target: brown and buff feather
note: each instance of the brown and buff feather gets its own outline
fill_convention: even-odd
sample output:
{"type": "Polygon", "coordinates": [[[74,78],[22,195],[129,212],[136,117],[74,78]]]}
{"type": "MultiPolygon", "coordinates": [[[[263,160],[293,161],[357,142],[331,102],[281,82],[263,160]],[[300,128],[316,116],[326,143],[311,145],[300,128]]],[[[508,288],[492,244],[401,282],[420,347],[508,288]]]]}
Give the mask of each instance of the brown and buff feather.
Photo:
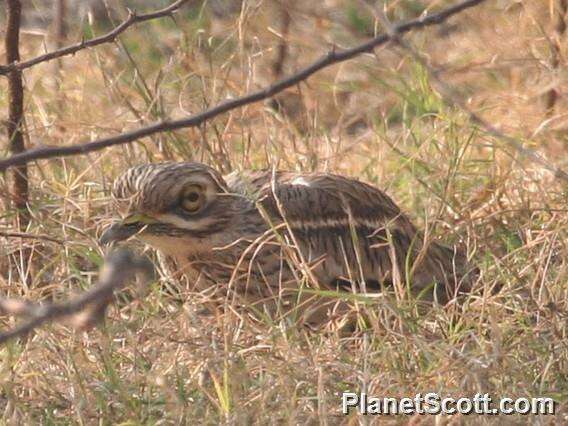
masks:
{"type": "Polygon", "coordinates": [[[255,194],[261,206],[275,223],[285,222],[288,230],[293,233],[304,258],[310,263],[322,259],[314,271],[317,278],[327,286],[337,284],[369,291],[394,285],[399,291],[404,291],[406,284],[418,293],[430,286],[436,287],[436,296],[440,302],[445,302],[460,293],[469,290],[474,273],[469,267],[464,255],[435,241],[425,242],[423,236],[401,211],[391,198],[376,188],[355,179],[326,173],[306,173],[256,171],[233,173],[225,178],[230,191],[246,194],[255,194]],[[357,286],[352,286],[352,281],[356,281],[357,286]]]}
{"type": "Polygon", "coordinates": [[[149,215],[157,222],[139,229],[138,236],[149,244],[173,257],[205,287],[229,288],[251,300],[293,300],[304,277],[308,277],[308,282],[321,288],[360,292],[379,291],[392,286],[401,298],[408,292],[428,300],[435,299],[443,303],[468,290],[474,276],[463,254],[433,241],[427,241],[391,199],[377,188],[354,179],[326,173],[300,173],[277,171],[250,171],[236,172],[223,177],[210,167],[195,163],[163,163],[138,166],[127,171],[116,180],[112,194],[123,212],[149,215]],[[190,215],[179,209],[179,197],[185,186],[197,183],[205,189],[207,200],[202,209],[190,215]]]}

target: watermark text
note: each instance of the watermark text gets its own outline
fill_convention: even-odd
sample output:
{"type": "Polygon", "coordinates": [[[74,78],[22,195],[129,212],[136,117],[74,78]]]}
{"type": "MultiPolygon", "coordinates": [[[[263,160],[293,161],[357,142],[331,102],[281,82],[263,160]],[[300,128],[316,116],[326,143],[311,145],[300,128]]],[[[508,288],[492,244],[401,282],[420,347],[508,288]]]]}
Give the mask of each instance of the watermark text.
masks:
{"type": "Polygon", "coordinates": [[[470,415],[468,414],[489,415],[534,414],[546,415],[555,413],[555,403],[553,399],[546,397],[524,398],[511,398],[505,397],[494,400],[488,393],[482,394],[478,393],[471,397],[462,397],[458,398],[444,397],[432,392],[423,394],[419,393],[412,397],[395,398],[391,397],[375,397],[369,396],[365,393],[344,392],[342,396],[342,414],[348,414],[350,409],[357,409],[361,414],[380,415],[394,415],[398,414],[411,415],[417,414],[422,415],[455,414],[470,415]]]}

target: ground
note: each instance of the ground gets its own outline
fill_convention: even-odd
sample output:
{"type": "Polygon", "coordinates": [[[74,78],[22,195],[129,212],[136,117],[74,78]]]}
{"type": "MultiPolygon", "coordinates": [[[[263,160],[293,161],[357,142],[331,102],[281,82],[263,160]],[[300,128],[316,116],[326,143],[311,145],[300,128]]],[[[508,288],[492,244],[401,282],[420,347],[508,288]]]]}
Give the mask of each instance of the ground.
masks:
{"type": "MultiPolygon", "coordinates": [[[[497,137],[472,121],[467,112],[450,102],[438,79],[446,83],[465,106],[522,147],[537,151],[548,163],[567,169],[565,77],[561,33],[555,25],[555,2],[488,2],[443,24],[404,36],[422,60],[397,46],[388,45],[350,61],[327,68],[269,102],[250,105],[214,119],[202,127],[166,133],[92,154],[30,163],[31,223],[26,233],[50,236],[53,240],[0,238],[0,286],[2,294],[35,300],[64,299],[95,284],[104,253],[96,240],[113,216],[109,193],[113,178],[130,165],[161,160],[191,160],[204,162],[222,171],[275,166],[282,169],[329,171],[358,178],[384,189],[419,225],[448,243],[461,245],[482,271],[474,293],[460,306],[436,306],[424,313],[412,300],[398,300],[392,296],[360,298],[351,302],[367,315],[360,332],[350,335],[337,331],[315,332],[287,322],[254,317],[248,310],[205,310],[206,299],[172,275],[167,260],[140,245],[133,247],[153,259],[158,276],[145,292],[132,288],[119,294],[102,327],[80,333],[61,323],[40,328],[24,340],[14,340],[0,349],[0,403],[6,423],[91,424],[102,418],[102,424],[187,424],[197,419],[206,424],[290,423],[355,424],[361,422],[425,424],[567,422],[568,378],[568,195],[566,182],[511,147],[510,139],[497,137]],[[558,403],[555,417],[394,417],[377,419],[340,414],[341,391],[364,391],[377,396],[408,396],[431,391],[458,397],[487,392],[494,397],[553,397],[558,403]],[[553,88],[559,96],[550,105],[553,88]],[[553,49],[559,38],[559,56],[553,49]]],[[[329,0],[318,5],[287,1],[285,10],[274,1],[245,2],[240,12],[215,14],[206,6],[184,7],[174,20],[167,18],[134,26],[113,43],[77,53],[60,61],[41,64],[24,72],[27,146],[74,144],[130,130],[161,119],[182,117],[267,84],[306,65],[335,46],[348,47],[364,41],[381,29],[370,10],[359,1],[329,0]]],[[[434,11],[451,2],[386,1],[388,18],[395,21],[416,17],[425,10],[434,11]]],[[[29,58],[52,48],[44,31],[24,31],[21,42],[22,57],[29,58]]],[[[70,23],[67,43],[103,33],[111,23],[92,26],[87,21],[70,23]]],[[[15,213],[6,202],[0,216],[0,229],[12,231],[15,213]]],[[[6,80],[0,78],[0,111],[7,111],[6,80]]],[[[15,324],[9,317],[2,317],[3,328],[15,324]]],[[[1,194],[7,194],[7,184],[0,175],[1,194]]]]}

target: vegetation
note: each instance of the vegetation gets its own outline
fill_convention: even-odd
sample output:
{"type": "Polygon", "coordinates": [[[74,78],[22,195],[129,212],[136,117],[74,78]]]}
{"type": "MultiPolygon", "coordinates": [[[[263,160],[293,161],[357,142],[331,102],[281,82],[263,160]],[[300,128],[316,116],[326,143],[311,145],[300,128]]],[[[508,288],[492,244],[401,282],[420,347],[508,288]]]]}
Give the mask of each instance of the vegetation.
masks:
{"type": "MultiPolygon", "coordinates": [[[[341,415],[341,392],[366,390],[370,395],[408,396],[429,391],[457,397],[487,392],[495,398],[551,396],[558,402],[556,415],[539,418],[544,424],[568,420],[568,184],[471,121],[467,113],[448,101],[430,71],[457,91],[467,107],[527,148],[534,149],[556,166],[567,168],[566,100],[559,96],[551,103],[548,91],[565,92],[562,49],[547,2],[504,2],[487,2],[439,26],[408,34],[404,39],[430,64],[427,68],[406,50],[393,44],[322,71],[276,97],[276,102],[255,103],[218,117],[200,127],[170,132],[83,156],[40,161],[29,165],[30,192],[28,238],[0,237],[0,286],[2,294],[36,300],[61,300],[94,284],[104,254],[96,239],[113,216],[109,194],[113,178],[130,165],[167,160],[199,160],[226,172],[237,169],[274,167],[293,170],[322,170],[357,177],[386,190],[421,226],[447,242],[463,246],[482,271],[475,290],[461,305],[418,311],[412,300],[398,300],[391,295],[353,299],[368,319],[358,333],[348,335],[337,330],[314,332],[287,321],[274,321],[245,310],[211,309],[206,296],[192,291],[190,283],[176,276],[168,260],[142,246],[136,247],[152,259],[158,276],[146,292],[124,289],[101,327],[82,333],[57,323],[37,330],[26,339],[14,340],[0,348],[0,405],[6,423],[91,424],[102,418],[102,424],[223,423],[246,424],[299,423],[350,424],[361,421],[434,423],[432,417],[375,419],[341,415]]],[[[174,17],[134,25],[114,42],[24,70],[27,147],[75,144],[137,128],[159,120],[179,118],[261,87],[310,63],[335,45],[346,47],[361,43],[382,28],[376,17],[357,0],[264,2],[245,1],[240,12],[219,16],[205,3],[182,8],[174,17]],[[291,18],[286,29],[282,3],[291,18]]],[[[394,21],[438,9],[446,2],[407,1],[386,1],[387,16],[394,21]]],[[[24,31],[20,43],[22,59],[45,51],[44,36],[24,31]]],[[[109,30],[87,21],[70,24],[68,43],[109,30]]],[[[458,417],[462,423],[525,423],[528,417],[458,417]]],[[[13,230],[15,211],[6,198],[0,214],[0,230],[13,230]]],[[[0,111],[8,111],[7,82],[0,78],[0,111]]],[[[0,175],[0,192],[8,195],[8,181],[0,175]]],[[[10,318],[2,316],[3,328],[14,324],[10,318]]],[[[442,424],[457,421],[455,417],[440,417],[442,424]]]]}

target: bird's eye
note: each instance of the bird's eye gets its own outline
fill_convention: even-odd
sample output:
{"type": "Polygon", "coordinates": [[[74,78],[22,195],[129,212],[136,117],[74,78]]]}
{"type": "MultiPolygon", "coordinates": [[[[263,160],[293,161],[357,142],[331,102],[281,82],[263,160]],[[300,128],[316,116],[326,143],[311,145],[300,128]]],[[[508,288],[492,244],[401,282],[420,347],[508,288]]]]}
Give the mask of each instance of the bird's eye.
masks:
{"type": "Polygon", "coordinates": [[[189,212],[195,212],[203,206],[205,199],[204,195],[203,190],[200,186],[196,185],[191,185],[184,189],[181,200],[181,204],[184,209],[189,212]]]}

